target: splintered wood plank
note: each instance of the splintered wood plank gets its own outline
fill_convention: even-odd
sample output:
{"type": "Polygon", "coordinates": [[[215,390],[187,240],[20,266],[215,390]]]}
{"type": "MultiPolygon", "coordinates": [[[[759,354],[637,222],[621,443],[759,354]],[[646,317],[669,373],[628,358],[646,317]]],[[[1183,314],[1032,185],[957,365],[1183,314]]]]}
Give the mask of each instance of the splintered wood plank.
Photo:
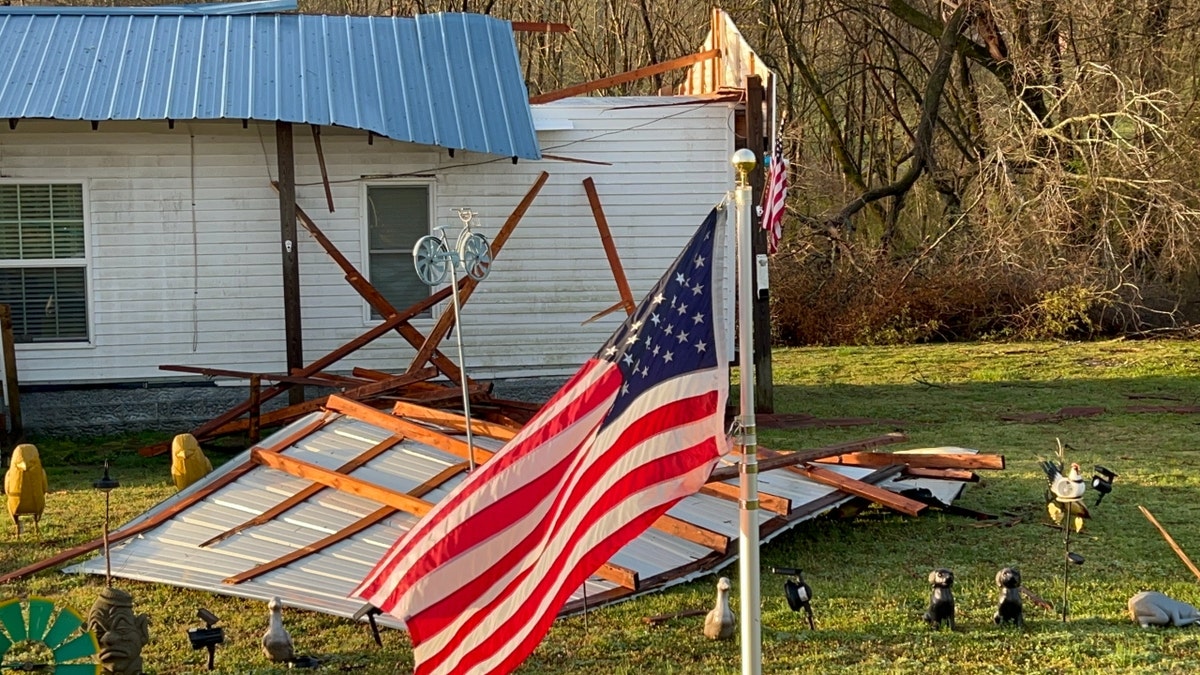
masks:
{"type": "Polygon", "coordinates": [[[953,480],[967,482],[978,482],[980,479],[979,475],[969,470],[957,469],[936,469],[913,467],[905,465],[901,475],[917,478],[927,478],[943,480],[953,480]]]}
{"type": "Polygon", "coordinates": [[[927,507],[927,505],[865,482],[848,477],[829,469],[810,464],[806,464],[796,467],[809,479],[822,484],[834,487],[844,492],[865,498],[899,512],[911,516],[916,516],[927,507]]]}
{"type": "MultiPolygon", "coordinates": [[[[470,458],[467,444],[463,441],[413,422],[389,414],[350,400],[335,395],[329,397],[325,407],[332,411],[339,412],[385,429],[466,459],[470,458]]],[[[491,458],[494,453],[483,448],[475,447],[473,451],[475,464],[481,464],[491,458]]]]}
{"type": "MultiPolygon", "coordinates": [[[[188,496],[160,512],[139,522],[135,525],[119,529],[109,534],[108,541],[110,546],[158,526],[211,495],[244,475],[257,466],[256,462],[248,460],[206,483],[188,496]]],[[[103,548],[105,540],[101,538],[66,550],[43,560],[0,576],[0,585],[66,562],[81,555],[103,548]]],[[[273,444],[253,450],[265,456],[273,456],[332,421],[335,417],[331,415],[324,415],[314,419],[273,444]]]]}
{"type": "MultiPolygon", "coordinates": [[[[465,416],[451,412],[419,405],[403,401],[397,401],[393,407],[392,413],[399,416],[440,425],[466,432],[467,422],[465,416]]],[[[471,419],[471,433],[490,437],[507,442],[516,436],[518,431],[501,425],[477,419],[471,419]]]]}
{"type": "Polygon", "coordinates": [[[667,534],[704,546],[722,554],[726,553],[730,542],[730,537],[675,517],[669,515],[665,515],[656,520],[652,527],[667,534]]]}
{"type": "MultiPolygon", "coordinates": [[[[248,528],[267,523],[326,488],[324,484],[314,483],[257,516],[250,519],[200,544],[201,549],[210,546],[248,528]]],[[[361,467],[393,447],[403,439],[398,436],[392,436],[382,441],[336,469],[337,473],[347,474],[361,467]]]]}
{"type": "MultiPolygon", "coordinates": [[[[737,502],[740,498],[740,487],[722,482],[715,483],[710,482],[699,490],[699,493],[737,502]]],[[[759,491],[758,496],[760,505],[764,509],[783,516],[788,515],[791,507],[791,499],[759,491]]]]}
{"type": "MultiPolygon", "coordinates": [[[[386,519],[396,513],[397,509],[390,506],[383,506],[350,525],[311,544],[304,546],[278,558],[223,580],[226,584],[239,584],[295,562],[348,538],[386,519]]],[[[421,485],[405,494],[413,498],[418,498],[440,486],[452,477],[468,469],[466,462],[448,467],[421,485]]]]}
{"type": "MultiPolygon", "coordinates": [[[[449,295],[448,290],[443,296],[440,291],[400,314],[387,318],[380,324],[330,352],[295,373],[300,376],[309,376],[319,372],[392,330],[399,324],[428,309],[449,295]]],[[[200,441],[214,438],[213,431],[237,419],[249,411],[253,403],[248,399],[218,416],[194,428],[191,433],[200,441]]],[[[138,453],[143,456],[154,456],[167,452],[170,447],[170,441],[143,447],[138,453]]],[[[288,390],[287,386],[275,385],[262,391],[258,403],[263,403],[288,390]]]]}
{"type": "Polygon", "coordinates": [[[633,591],[639,590],[640,583],[638,573],[625,567],[610,562],[606,562],[596,571],[594,575],[633,591]]]}
{"type": "Polygon", "coordinates": [[[530,104],[536,104],[545,103],[586,93],[667,72],[671,70],[687,67],[695,63],[719,57],[720,49],[713,49],[703,52],[693,54],[611,76],[537,95],[530,98],[530,104]]]}
{"type": "MultiPolygon", "coordinates": [[[[436,385],[430,385],[424,389],[413,387],[397,394],[396,397],[403,400],[420,404],[437,403],[448,401],[461,400],[462,392],[458,387],[451,387],[436,385]]],[[[481,383],[477,382],[468,386],[468,395],[473,399],[487,394],[491,387],[491,383],[481,383]]]]}
{"type": "MultiPolygon", "coordinates": [[[[583,180],[584,188],[599,232],[602,244],[612,271],[621,301],[620,305],[625,308],[627,315],[632,315],[636,308],[635,302],[620,260],[619,254],[613,241],[610,229],[592,178],[588,177],[583,180]]],[[[598,318],[600,314],[591,318],[598,318]]]]}
{"type": "Polygon", "coordinates": [[[825,463],[872,467],[879,467],[897,464],[904,464],[914,468],[986,470],[1001,470],[1005,468],[1005,460],[1004,455],[960,453],[945,454],[935,453],[899,453],[855,452],[830,457],[819,460],[825,463]]]}
{"type": "MultiPolygon", "coordinates": [[[[906,441],[908,437],[900,433],[890,433],[885,435],[854,441],[849,441],[812,450],[782,453],[777,456],[761,459],[758,463],[758,470],[761,472],[813,461],[862,449],[906,441]]],[[[710,475],[709,482],[730,480],[739,476],[739,465],[717,467],[710,475]]]]}
{"type": "MultiPolygon", "coordinates": [[[[516,227],[548,179],[550,174],[543,171],[507,219],[496,236],[490,244],[493,263],[516,227]]],[[[423,344],[413,344],[419,351],[410,363],[409,372],[424,366],[434,354],[438,345],[445,336],[456,319],[453,310],[442,313],[434,327],[430,331],[423,344]]],[[[458,282],[458,301],[460,307],[467,302],[479,282],[468,276],[458,282]]]]}
{"type": "MultiPolygon", "coordinates": [[[[356,400],[366,399],[436,377],[438,369],[429,367],[415,373],[392,377],[376,382],[370,382],[342,391],[340,396],[356,400]]],[[[306,414],[322,409],[326,403],[325,399],[315,399],[298,404],[263,413],[259,417],[259,425],[265,427],[287,422],[306,414]]],[[[250,419],[238,419],[224,424],[211,432],[212,437],[247,431],[250,425],[250,419]]]]}

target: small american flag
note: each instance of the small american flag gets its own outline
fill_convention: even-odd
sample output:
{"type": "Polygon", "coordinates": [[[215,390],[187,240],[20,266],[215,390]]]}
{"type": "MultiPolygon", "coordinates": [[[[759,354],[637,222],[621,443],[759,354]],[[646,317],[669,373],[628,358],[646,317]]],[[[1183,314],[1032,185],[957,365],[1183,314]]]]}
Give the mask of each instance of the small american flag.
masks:
{"type": "Polygon", "coordinates": [[[775,142],[774,151],[770,158],[766,186],[763,197],[762,212],[762,226],[767,232],[768,252],[772,254],[778,250],[778,245],[782,235],[782,227],[786,203],[787,179],[787,166],[783,156],[782,140],[777,138],[775,142]]]}
{"type": "Polygon", "coordinates": [[[726,208],[714,209],[669,270],[611,338],[506,446],[472,473],[388,551],[352,594],[406,622],[413,644],[416,675],[502,674],[511,672],[536,648],[565,602],[593,572],[667,512],[676,502],[702,488],[718,458],[730,449],[723,425],[728,388],[724,278],[726,208]]]}

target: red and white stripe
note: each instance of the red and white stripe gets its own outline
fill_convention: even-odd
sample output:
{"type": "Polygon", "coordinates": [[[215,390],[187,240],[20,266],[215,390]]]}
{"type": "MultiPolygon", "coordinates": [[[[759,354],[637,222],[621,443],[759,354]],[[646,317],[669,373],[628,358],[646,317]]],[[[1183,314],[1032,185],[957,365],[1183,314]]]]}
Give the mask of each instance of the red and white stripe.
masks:
{"type": "Polygon", "coordinates": [[[727,382],[723,368],[693,372],[660,384],[644,393],[622,415],[600,428],[622,386],[620,373],[612,363],[591,360],[514,439],[441,502],[382,559],[353,594],[405,621],[413,641],[417,675],[509,673],[534,650],[568,597],[598,568],[681,499],[701,488],[719,456],[727,451],[723,425],[727,382]]]}
{"type": "Polygon", "coordinates": [[[763,201],[762,227],[767,231],[768,252],[774,254],[778,249],[778,245],[782,235],[782,227],[786,205],[787,177],[787,166],[782,154],[782,142],[777,140],[769,167],[763,201]]]}

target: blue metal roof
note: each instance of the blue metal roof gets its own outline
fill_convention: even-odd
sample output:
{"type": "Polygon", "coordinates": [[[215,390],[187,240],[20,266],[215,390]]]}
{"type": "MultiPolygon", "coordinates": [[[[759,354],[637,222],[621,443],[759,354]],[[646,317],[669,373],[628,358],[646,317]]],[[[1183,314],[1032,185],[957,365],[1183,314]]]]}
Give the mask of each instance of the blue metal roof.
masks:
{"type": "Polygon", "coordinates": [[[298,5],[297,0],[248,0],[239,2],[183,4],[155,6],[70,6],[64,5],[42,6],[0,6],[0,14],[11,14],[94,15],[135,14],[167,15],[188,14],[221,15],[283,12],[296,10],[298,5]]]}
{"type": "Polygon", "coordinates": [[[350,127],[398,140],[531,159],[541,158],[510,22],[482,15],[443,13],[404,18],[277,14],[221,15],[175,14],[130,14],[117,7],[104,14],[23,13],[14,7],[0,14],[0,118],[45,118],[67,120],[186,120],[249,119],[350,127]]]}

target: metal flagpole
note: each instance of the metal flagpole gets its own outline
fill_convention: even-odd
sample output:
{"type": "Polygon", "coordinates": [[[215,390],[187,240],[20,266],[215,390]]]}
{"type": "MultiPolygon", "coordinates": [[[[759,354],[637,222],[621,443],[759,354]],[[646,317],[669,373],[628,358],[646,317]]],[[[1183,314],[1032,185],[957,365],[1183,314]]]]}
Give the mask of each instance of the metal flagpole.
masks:
{"type": "Polygon", "coordinates": [[[732,162],[737,172],[737,184],[735,191],[737,246],[737,285],[739,370],[740,374],[740,438],[741,456],[740,489],[739,551],[742,674],[759,675],[761,671],[761,628],[760,595],[758,468],[754,394],[755,378],[753,354],[752,241],[751,192],[748,175],[758,162],[753,151],[743,148],[733,153],[732,162]]]}

